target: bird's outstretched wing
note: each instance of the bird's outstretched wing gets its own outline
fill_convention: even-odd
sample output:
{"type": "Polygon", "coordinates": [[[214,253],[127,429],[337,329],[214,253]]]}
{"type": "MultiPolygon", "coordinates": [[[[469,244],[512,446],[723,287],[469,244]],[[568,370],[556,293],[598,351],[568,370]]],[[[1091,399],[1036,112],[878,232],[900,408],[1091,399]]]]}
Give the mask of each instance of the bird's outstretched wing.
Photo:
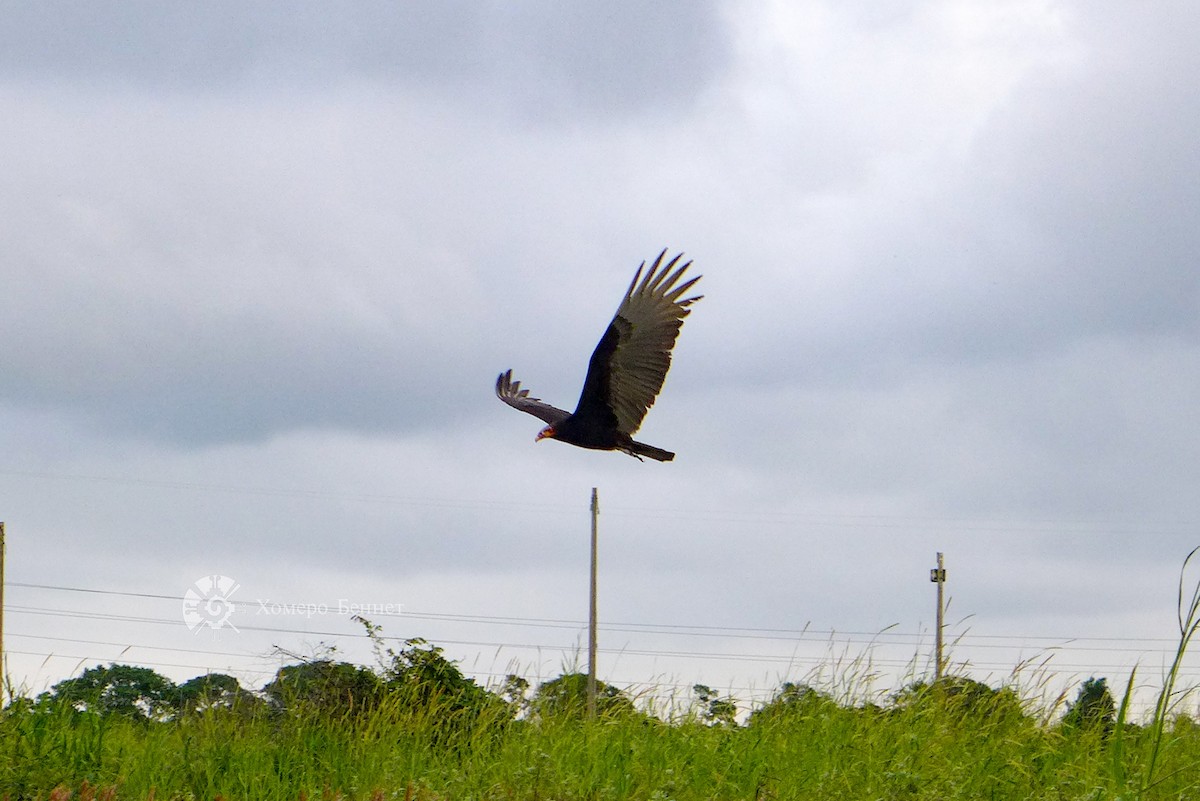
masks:
{"type": "Polygon", "coordinates": [[[512,373],[511,369],[499,375],[496,385],[496,393],[499,398],[512,407],[535,416],[552,425],[570,416],[565,410],[559,409],[536,398],[530,396],[529,390],[521,388],[520,382],[512,380],[512,373]]]}
{"type": "Polygon", "coordinates": [[[688,307],[703,296],[682,297],[701,276],[679,283],[691,261],[676,268],[683,254],[678,255],[664,265],[665,249],[644,276],[645,262],[641,265],[611,323],[592,355],[576,414],[613,421],[620,432],[631,435],[638,429],[661,389],[671,363],[671,352],[684,319],[690,312],[688,307]]]}

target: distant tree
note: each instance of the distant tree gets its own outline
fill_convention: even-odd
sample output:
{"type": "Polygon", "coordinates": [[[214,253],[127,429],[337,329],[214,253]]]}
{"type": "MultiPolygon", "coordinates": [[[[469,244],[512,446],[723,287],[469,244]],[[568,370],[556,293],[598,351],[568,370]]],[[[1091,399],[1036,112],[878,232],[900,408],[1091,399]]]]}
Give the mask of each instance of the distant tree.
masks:
{"type": "Polygon", "coordinates": [[[1075,701],[1069,704],[1062,722],[1063,731],[1086,730],[1101,730],[1105,735],[1112,731],[1115,718],[1115,704],[1106,682],[1106,678],[1096,679],[1092,677],[1083,682],[1078,691],[1075,701]]]}
{"type": "Polygon", "coordinates": [[[179,713],[186,714],[219,708],[252,707],[262,703],[260,699],[249,691],[242,688],[236,678],[227,674],[212,673],[196,677],[178,686],[176,691],[175,704],[179,713]]]}
{"type": "Polygon", "coordinates": [[[952,714],[959,718],[986,718],[992,720],[999,718],[1024,718],[1024,712],[1017,694],[1010,688],[995,689],[976,680],[960,676],[945,676],[933,682],[918,681],[907,686],[893,696],[893,709],[923,710],[928,709],[935,712],[952,714]]]}
{"type": "Polygon", "coordinates": [[[436,705],[439,712],[461,717],[458,713],[467,713],[473,717],[486,710],[499,717],[511,717],[517,713],[501,699],[463,674],[456,663],[443,655],[443,649],[420,638],[410,638],[404,641],[404,647],[396,651],[387,644],[380,627],[360,615],[353,618],[362,625],[372,643],[385,689],[404,705],[425,708],[436,705]]]}
{"type": "Polygon", "coordinates": [[[41,700],[64,703],[79,711],[106,715],[115,714],[138,720],[160,720],[170,716],[175,708],[176,687],[172,681],[149,668],[115,664],[86,669],[80,676],[57,682],[41,700]]]}
{"type": "Polygon", "coordinates": [[[508,674],[498,693],[500,698],[509,705],[513,717],[519,716],[529,709],[530,701],[528,694],[530,687],[530,682],[526,679],[515,674],[508,674]]]}
{"type": "MultiPolygon", "coordinates": [[[[531,703],[531,711],[540,718],[562,717],[567,718],[584,718],[587,710],[587,675],[582,673],[569,673],[544,683],[539,687],[531,703]]],[[[596,701],[597,715],[605,717],[640,716],[633,703],[622,690],[597,679],[597,697],[596,701]]]]}
{"type": "Polygon", "coordinates": [[[758,725],[785,717],[814,717],[827,714],[836,709],[838,705],[832,698],[804,683],[785,682],[770,701],[752,712],[746,725],[758,725]]]}
{"type": "Polygon", "coordinates": [[[36,710],[35,699],[22,695],[13,697],[3,710],[3,717],[20,717],[36,710]]]}
{"type": "Polygon", "coordinates": [[[732,697],[719,697],[716,691],[704,684],[695,684],[692,689],[699,707],[699,714],[702,721],[711,725],[736,725],[737,704],[732,697]]]}
{"type": "Polygon", "coordinates": [[[465,712],[475,714],[488,710],[498,714],[503,701],[462,673],[457,664],[443,656],[443,649],[420,638],[412,638],[405,641],[405,647],[397,651],[388,650],[391,661],[384,674],[384,681],[389,691],[396,693],[407,703],[425,707],[435,705],[441,713],[465,712]]]}
{"type": "Polygon", "coordinates": [[[352,714],[374,708],[382,696],[382,685],[378,676],[368,669],[348,663],[322,659],[283,667],[278,671],[274,680],[264,687],[264,693],[275,708],[296,711],[304,709],[334,714],[352,714]]]}

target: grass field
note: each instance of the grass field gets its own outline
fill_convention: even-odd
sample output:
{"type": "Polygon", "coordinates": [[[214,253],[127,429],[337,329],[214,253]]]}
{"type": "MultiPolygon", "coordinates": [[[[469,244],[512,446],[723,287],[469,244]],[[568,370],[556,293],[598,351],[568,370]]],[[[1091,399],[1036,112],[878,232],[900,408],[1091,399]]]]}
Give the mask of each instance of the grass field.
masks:
{"type": "Polygon", "coordinates": [[[38,699],[17,699],[0,714],[0,797],[11,799],[245,799],[252,801],[315,799],[798,799],[927,799],[931,801],[1001,799],[1200,799],[1200,725],[1177,713],[1190,692],[1175,687],[1180,666],[1200,623],[1200,584],[1188,596],[1180,579],[1180,641],[1150,719],[1137,726],[1126,715],[1136,676],[1129,676],[1121,699],[1113,699],[1106,686],[1096,704],[1084,705],[1082,692],[1064,718],[1011,688],[993,688],[959,677],[916,683],[876,703],[856,703],[835,688],[855,685],[855,677],[826,672],[828,688],[787,685],[742,723],[734,723],[727,699],[711,698],[666,721],[649,714],[613,690],[594,719],[583,713],[578,680],[550,682],[533,699],[484,691],[424,641],[411,640],[397,653],[380,640],[379,670],[323,661],[284,668],[262,693],[194,694],[186,705],[179,700],[190,683],[178,687],[144,668],[113,666],[90,676],[137,678],[142,694],[132,702],[128,684],[68,680],[38,699]]]}
{"type": "Polygon", "coordinates": [[[1159,740],[1154,726],[1091,725],[1073,728],[1041,722],[1026,713],[1012,692],[961,693],[936,686],[885,707],[848,707],[817,693],[754,718],[746,725],[708,724],[692,716],[667,723],[636,712],[616,711],[590,721],[575,713],[515,721],[500,705],[471,716],[431,698],[419,705],[395,696],[365,710],[252,711],[222,707],[158,722],[58,709],[11,711],[0,723],[0,787],[7,798],[251,799],[350,798],[498,799],[1087,799],[1200,797],[1200,728],[1182,717],[1165,727],[1159,740]]]}

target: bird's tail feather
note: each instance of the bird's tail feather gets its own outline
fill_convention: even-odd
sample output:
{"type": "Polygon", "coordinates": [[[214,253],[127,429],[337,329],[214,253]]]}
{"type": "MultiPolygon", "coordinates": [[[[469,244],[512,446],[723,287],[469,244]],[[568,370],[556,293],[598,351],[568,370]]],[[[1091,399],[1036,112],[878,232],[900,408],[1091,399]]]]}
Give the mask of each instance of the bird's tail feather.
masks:
{"type": "Polygon", "coordinates": [[[649,445],[635,441],[630,441],[630,447],[627,452],[635,456],[640,457],[644,456],[661,462],[672,461],[676,455],[672,452],[668,451],[649,445]]]}

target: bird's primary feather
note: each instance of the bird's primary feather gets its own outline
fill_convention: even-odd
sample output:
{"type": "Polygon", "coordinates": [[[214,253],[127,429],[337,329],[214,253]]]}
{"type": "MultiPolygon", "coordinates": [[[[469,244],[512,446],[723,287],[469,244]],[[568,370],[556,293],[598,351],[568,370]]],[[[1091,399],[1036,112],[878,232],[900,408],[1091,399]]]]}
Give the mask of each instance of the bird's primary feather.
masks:
{"type": "Polygon", "coordinates": [[[546,403],[535,397],[531,397],[528,389],[522,389],[519,381],[513,381],[511,368],[497,378],[496,393],[499,398],[514,408],[533,415],[550,424],[555,424],[569,417],[570,413],[546,403]]]}
{"type": "MultiPolygon", "coordinates": [[[[600,381],[604,401],[615,415],[618,430],[630,436],[637,431],[662,388],[671,363],[671,353],[684,319],[690,313],[689,306],[703,297],[699,295],[680,300],[681,296],[699,280],[698,276],[676,286],[691,262],[674,269],[683,255],[678,255],[663,267],[664,250],[639,284],[638,279],[646,265],[639,269],[612,321],[609,332],[616,331],[607,366],[607,387],[600,381]]],[[[585,384],[585,394],[597,362],[594,355],[585,384]]],[[[590,400],[581,395],[580,405],[590,400]]],[[[603,338],[596,352],[606,345],[603,338]]]]}

